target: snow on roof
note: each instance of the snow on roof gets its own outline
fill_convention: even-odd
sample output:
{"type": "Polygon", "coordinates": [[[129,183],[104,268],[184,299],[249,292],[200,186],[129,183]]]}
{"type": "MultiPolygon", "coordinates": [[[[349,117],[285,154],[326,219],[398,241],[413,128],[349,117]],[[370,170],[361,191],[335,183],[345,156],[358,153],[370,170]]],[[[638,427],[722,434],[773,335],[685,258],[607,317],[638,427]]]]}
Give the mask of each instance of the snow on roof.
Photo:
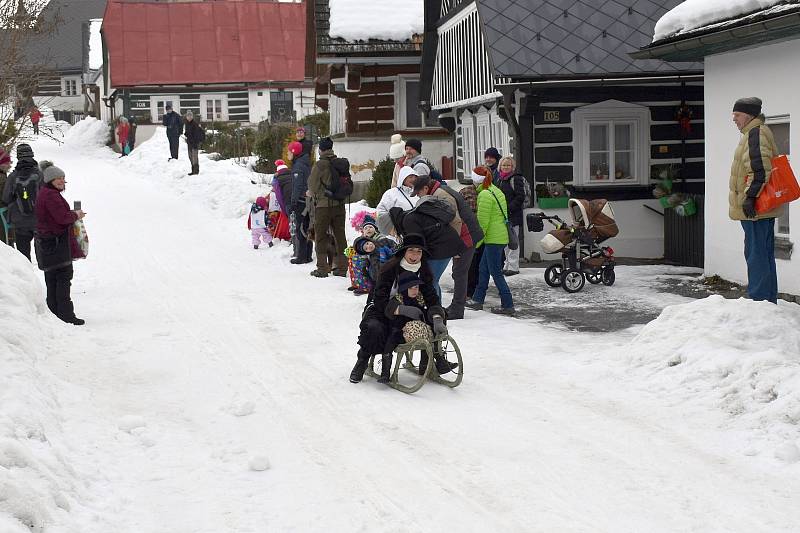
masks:
{"type": "Polygon", "coordinates": [[[103,63],[102,44],[101,36],[100,32],[102,24],[102,18],[98,19],[93,19],[89,21],[90,26],[89,29],[90,33],[89,40],[89,69],[97,69],[101,68],[103,63]]]}
{"type": "Polygon", "coordinates": [[[330,0],[330,22],[329,37],[334,38],[341,38],[347,41],[359,41],[373,39],[403,41],[409,40],[415,34],[422,34],[424,30],[424,11],[423,0],[330,0]]]}
{"type": "Polygon", "coordinates": [[[800,4],[800,0],[687,0],[665,14],[656,24],[653,42],[685,33],[717,23],[726,21],[778,6],[782,9],[800,4]]]}

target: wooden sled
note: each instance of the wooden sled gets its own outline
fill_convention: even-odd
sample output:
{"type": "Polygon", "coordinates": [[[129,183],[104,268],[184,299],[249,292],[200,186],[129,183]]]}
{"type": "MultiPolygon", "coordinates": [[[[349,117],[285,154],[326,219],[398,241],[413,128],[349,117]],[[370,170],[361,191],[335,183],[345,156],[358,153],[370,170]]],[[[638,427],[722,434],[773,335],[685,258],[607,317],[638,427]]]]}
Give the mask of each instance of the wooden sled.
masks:
{"type": "MultiPolygon", "coordinates": [[[[427,379],[452,388],[457,387],[461,383],[463,376],[463,361],[460,350],[455,340],[447,334],[430,341],[419,339],[409,343],[398,345],[394,352],[392,372],[390,376],[389,386],[404,393],[411,394],[418,391],[424,384],[427,379]],[[458,362],[457,367],[443,376],[437,372],[434,358],[429,355],[443,357],[449,362],[458,362]],[[414,365],[415,355],[418,361],[422,361],[423,352],[428,354],[426,366],[420,374],[418,363],[414,365]],[[410,372],[400,372],[401,368],[410,372]]],[[[381,373],[374,370],[375,355],[370,358],[367,368],[366,373],[369,377],[378,378],[381,373]]]]}

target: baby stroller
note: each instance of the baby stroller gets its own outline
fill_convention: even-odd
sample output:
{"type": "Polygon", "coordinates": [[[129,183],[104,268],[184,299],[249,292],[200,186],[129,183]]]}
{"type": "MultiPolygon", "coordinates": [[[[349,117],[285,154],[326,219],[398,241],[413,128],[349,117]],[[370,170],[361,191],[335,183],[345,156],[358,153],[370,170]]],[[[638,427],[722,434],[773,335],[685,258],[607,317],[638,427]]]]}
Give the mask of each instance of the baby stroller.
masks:
{"type": "Polygon", "coordinates": [[[573,221],[573,225],[568,225],[557,216],[549,216],[544,213],[531,213],[526,216],[528,230],[534,232],[543,231],[545,219],[555,227],[541,241],[542,250],[546,253],[562,253],[562,264],[552,265],[545,270],[545,282],[552,287],[562,286],[569,294],[582,290],[587,279],[592,284],[602,283],[610,287],[615,281],[613,248],[600,246],[602,242],[617,235],[619,231],[611,205],[606,199],[586,200],[570,198],[568,204],[573,221]]]}

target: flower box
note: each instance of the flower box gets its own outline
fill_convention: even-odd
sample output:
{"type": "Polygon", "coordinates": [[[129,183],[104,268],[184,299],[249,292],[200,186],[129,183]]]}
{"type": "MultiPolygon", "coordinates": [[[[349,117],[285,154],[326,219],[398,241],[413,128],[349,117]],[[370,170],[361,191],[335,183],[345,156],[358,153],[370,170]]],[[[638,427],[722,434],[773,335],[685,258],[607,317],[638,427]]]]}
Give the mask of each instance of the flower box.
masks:
{"type": "Polygon", "coordinates": [[[554,198],[546,197],[539,197],[538,200],[538,204],[540,208],[545,209],[563,209],[568,207],[568,197],[558,197],[554,198]]]}

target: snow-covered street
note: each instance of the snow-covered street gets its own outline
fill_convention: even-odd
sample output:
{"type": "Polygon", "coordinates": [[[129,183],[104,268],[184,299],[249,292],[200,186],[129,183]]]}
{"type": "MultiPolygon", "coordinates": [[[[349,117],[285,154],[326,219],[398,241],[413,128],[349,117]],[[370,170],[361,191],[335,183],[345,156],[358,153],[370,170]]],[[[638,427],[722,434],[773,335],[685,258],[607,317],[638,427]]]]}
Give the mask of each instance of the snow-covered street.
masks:
{"type": "MultiPolygon", "coordinates": [[[[85,327],[65,326],[47,312],[41,292],[17,285],[43,276],[12,249],[0,248],[0,385],[13,384],[0,393],[0,531],[192,533],[291,531],[792,532],[800,526],[800,307],[713,297],[697,301],[673,295],[646,294],[634,268],[620,267],[616,286],[585,289],[634,296],[673,305],[653,323],[611,333],[574,332],[548,321],[505,318],[475,311],[449,327],[462,349],[465,365],[464,383],[453,391],[430,382],[416,395],[405,395],[367,379],[357,386],[348,382],[363,299],[352,297],[343,278],[314,279],[310,267],[289,265],[289,245],[253,251],[243,216],[261,186],[250,184],[251,174],[230,162],[201,160],[201,175],[189,177],[184,145],[178,162],[167,163],[167,142],[161,130],[124,160],[93,141],[88,126],[80,124],[63,146],[44,140],[32,143],[38,160],[50,159],[67,172],[66,199],[82,201],[91,244],[89,259],[74,264],[73,301],[85,327]],[[755,316],[760,329],[745,331],[743,318],[755,316]]],[[[513,279],[512,287],[544,287],[540,270],[531,269],[513,279]]]]}

